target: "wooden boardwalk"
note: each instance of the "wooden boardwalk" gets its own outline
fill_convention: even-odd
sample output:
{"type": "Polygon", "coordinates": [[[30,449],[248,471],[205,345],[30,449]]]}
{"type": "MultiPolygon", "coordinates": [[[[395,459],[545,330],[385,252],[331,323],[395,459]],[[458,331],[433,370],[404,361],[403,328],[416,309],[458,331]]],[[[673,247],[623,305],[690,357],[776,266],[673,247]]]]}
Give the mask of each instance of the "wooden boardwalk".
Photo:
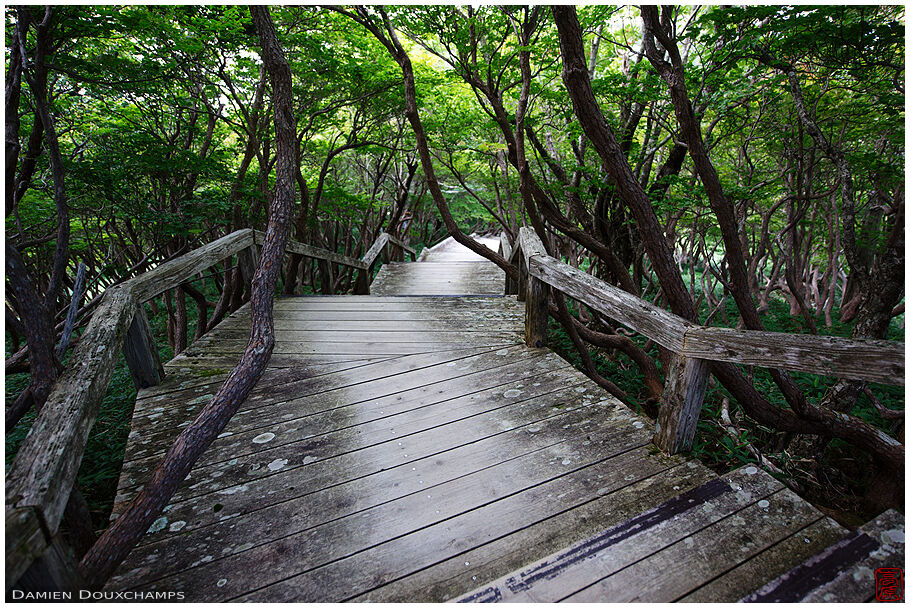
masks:
{"type": "MultiPolygon", "coordinates": [[[[852,535],[753,466],[720,478],[696,461],[660,455],[650,443],[654,429],[549,350],[523,346],[523,304],[501,294],[502,272],[486,262],[456,259],[465,252],[454,249],[418,263],[385,265],[373,284],[375,295],[287,298],[276,302],[277,345],[271,363],[252,395],[192,471],[162,515],[108,584],[108,589],[182,591],[187,601],[440,601],[454,599],[540,601],[731,601],[756,592],[758,598],[798,596],[787,573],[793,569],[830,586],[878,564],[903,559],[903,519],[884,519],[866,533],[852,535]],[[811,559],[838,541],[832,557],[811,559]]],[[[115,508],[118,513],[137,490],[175,436],[210,399],[246,344],[250,316],[243,308],[166,366],[166,381],[139,393],[115,508]]],[[[856,583],[847,592],[833,587],[817,598],[855,599],[856,583]]]]}
{"type": "MultiPolygon", "coordinates": [[[[450,237],[437,246],[422,253],[419,264],[393,263],[384,265],[371,285],[371,294],[378,295],[412,296],[417,295],[459,296],[472,295],[502,295],[505,276],[503,271],[477,254],[461,246],[450,237]]],[[[499,239],[481,238],[480,242],[489,248],[495,250],[499,239]]]]}

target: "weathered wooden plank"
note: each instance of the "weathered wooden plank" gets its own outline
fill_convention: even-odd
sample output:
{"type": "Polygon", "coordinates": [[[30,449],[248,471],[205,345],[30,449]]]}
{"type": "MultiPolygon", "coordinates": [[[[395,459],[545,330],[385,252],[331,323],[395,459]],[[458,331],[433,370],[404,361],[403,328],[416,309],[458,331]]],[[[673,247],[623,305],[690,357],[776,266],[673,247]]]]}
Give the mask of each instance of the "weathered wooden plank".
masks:
{"type": "MultiPolygon", "coordinates": [[[[200,370],[233,368],[239,359],[241,351],[231,352],[195,353],[191,356],[181,356],[164,365],[165,369],[170,374],[172,369],[200,370]]],[[[308,354],[307,359],[339,363],[363,360],[365,356],[347,353],[348,354],[308,354]]],[[[269,368],[284,368],[300,366],[300,356],[291,354],[274,354],[269,362],[269,368]]],[[[377,361],[392,358],[396,358],[403,355],[375,355],[366,357],[377,361]]]]}
{"type": "MultiPolygon", "coordinates": [[[[300,425],[299,419],[324,412],[332,412],[328,420],[333,426],[348,418],[344,411],[351,411],[357,422],[362,423],[396,413],[425,395],[441,399],[470,393],[488,385],[494,386],[527,375],[562,372],[557,378],[564,381],[582,378],[560,360],[545,357],[536,361],[522,359],[514,364],[498,357],[499,361],[471,360],[456,361],[457,365],[445,366],[438,370],[421,369],[412,373],[381,375],[383,366],[360,367],[349,374],[336,374],[297,379],[287,374],[269,373],[269,382],[254,390],[242,408],[234,417],[228,429],[234,434],[249,430],[279,432],[274,428],[260,428],[283,423],[300,425]],[[271,387],[283,385],[287,388],[282,392],[271,387]],[[497,373],[494,379],[488,371],[497,373]]],[[[144,404],[141,411],[148,414],[134,418],[132,430],[137,436],[141,434],[143,444],[150,447],[157,445],[159,433],[169,437],[209,401],[217,387],[202,386],[177,395],[167,395],[144,404]]],[[[311,435],[321,427],[317,422],[310,420],[305,423],[311,435]]],[[[129,450],[124,462],[131,462],[133,451],[129,450]]]]}
{"type": "MultiPolygon", "coordinates": [[[[388,315],[372,320],[341,320],[337,319],[319,320],[304,318],[300,320],[281,318],[275,320],[276,336],[280,339],[310,331],[318,331],[326,334],[350,332],[372,332],[380,334],[387,332],[400,332],[409,331],[415,333],[445,332],[455,330],[473,332],[499,332],[520,331],[520,319],[516,317],[509,319],[490,319],[478,318],[472,325],[465,327],[461,321],[471,316],[457,317],[449,320],[433,318],[418,319],[400,318],[388,315]]],[[[238,339],[249,334],[248,328],[238,327],[225,327],[227,328],[211,330],[210,334],[229,338],[238,339]]]]}
{"type": "MultiPolygon", "coordinates": [[[[300,395],[281,403],[262,398],[264,392],[252,395],[243,412],[235,416],[224,435],[198,461],[197,467],[263,451],[263,446],[252,440],[264,433],[269,434],[268,449],[276,449],[291,443],[312,443],[312,437],[353,426],[359,426],[357,441],[349,443],[351,448],[372,436],[371,426],[364,426],[375,420],[382,421],[375,425],[381,436],[388,437],[401,428],[403,419],[394,417],[413,408],[425,408],[436,403],[448,401],[450,407],[459,405],[459,400],[447,401],[464,390],[466,397],[461,406],[477,398],[470,396],[490,383],[483,372],[473,379],[456,378],[433,382],[420,373],[374,380],[361,387],[343,386],[308,395],[300,395]],[[303,436],[300,428],[308,430],[303,436]]],[[[547,361],[540,361],[540,368],[527,373],[550,374],[552,379],[542,378],[536,382],[540,387],[514,387],[506,390],[504,395],[487,395],[483,408],[493,408],[503,396],[507,403],[529,394],[542,394],[565,385],[571,386],[584,380],[572,369],[564,369],[557,373],[547,361]]],[[[131,449],[123,469],[134,475],[150,472],[155,463],[154,448],[161,450],[162,443],[155,431],[137,423],[133,431],[141,434],[146,456],[137,448],[131,449]]],[[[204,395],[188,408],[172,411],[153,412],[148,422],[166,437],[175,435],[207,401],[212,395],[204,395]]],[[[422,416],[407,416],[407,432],[419,431],[424,420],[422,416]]],[[[451,415],[444,413],[441,420],[435,409],[429,412],[428,425],[451,422],[451,415]]],[[[467,413],[455,411],[455,418],[472,415],[470,407],[467,413]]],[[[509,368],[502,369],[503,381],[509,381],[509,368]]],[[[588,390],[570,395],[580,397],[588,390]]],[[[590,400],[594,397],[586,395],[583,400],[590,400]]]]}
{"type": "Polygon", "coordinates": [[[415,266],[407,262],[400,262],[390,263],[388,271],[391,273],[404,275],[413,272],[428,272],[433,269],[439,269],[459,271],[462,270],[472,270],[479,273],[497,271],[502,272],[496,264],[486,260],[480,260],[476,261],[454,261],[448,262],[444,261],[422,262],[415,266]]]}
{"type": "MultiPolygon", "coordinates": [[[[206,368],[200,366],[192,367],[181,367],[171,366],[167,379],[162,384],[139,391],[134,408],[134,418],[138,418],[139,414],[160,403],[180,399],[191,400],[205,393],[214,393],[231,370],[231,366],[223,367],[214,366],[206,368]],[[177,392],[183,392],[182,396],[176,396],[177,392]]],[[[261,387],[269,387],[272,383],[279,384],[293,382],[385,361],[387,358],[369,358],[327,362],[323,361],[309,362],[299,362],[292,368],[278,368],[269,366],[263,374],[261,387]]]]}
{"type": "Polygon", "coordinates": [[[658,448],[670,455],[691,450],[706,389],[709,372],[706,361],[676,355],[667,376],[661,401],[654,441],[658,448]]]}
{"type": "MultiPolygon", "coordinates": [[[[891,509],[836,543],[741,600],[745,602],[861,602],[874,600],[877,589],[874,573],[878,568],[893,568],[901,571],[892,573],[900,577],[900,599],[902,599],[905,550],[904,517],[891,509]]],[[[899,596],[893,586],[890,591],[896,602],[899,596]]]]}
{"type": "Polygon", "coordinates": [[[414,310],[419,311],[436,310],[440,313],[477,310],[477,308],[494,310],[499,309],[510,310],[515,308],[515,302],[501,297],[484,297],[470,296],[454,298],[435,296],[347,296],[339,295],[330,298],[323,296],[306,296],[276,300],[276,310],[280,309],[287,312],[331,310],[336,306],[338,311],[364,310],[385,312],[414,310]]]}
{"type": "MultiPolygon", "coordinates": [[[[311,246],[293,240],[289,240],[286,247],[286,253],[298,254],[310,258],[327,261],[358,269],[366,269],[367,265],[363,261],[325,249],[311,246]]],[[[260,246],[264,243],[265,233],[261,231],[253,231],[255,243],[260,246]]]]}
{"type": "MultiPolygon", "coordinates": [[[[585,399],[571,386],[555,390],[549,387],[517,396],[507,388],[502,391],[491,390],[450,401],[439,401],[435,412],[409,423],[401,419],[382,421],[366,426],[353,426],[273,447],[225,461],[195,467],[191,477],[175,495],[167,511],[171,520],[182,520],[202,526],[300,497],[347,481],[359,479],[405,464],[414,463],[518,429],[538,435],[541,422],[569,411],[594,406],[598,401],[585,399]],[[441,408],[462,409],[447,417],[441,408]],[[287,461],[276,471],[275,464],[287,461]],[[214,504],[221,504],[221,509],[213,509],[214,504]]],[[[420,480],[405,478],[398,482],[410,488],[420,480]]],[[[156,538],[146,537],[150,543],[156,538]]]]}
{"type": "MultiPolygon", "coordinates": [[[[419,341],[409,342],[387,343],[377,340],[369,342],[278,342],[273,350],[274,355],[343,354],[361,356],[394,355],[403,355],[473,348],[486,345],[498,345],[505,346],[516,343],[514,339],[495,341],[471,340],[467,333],[461,343],[428,343],[419,341]]],[[[238,345],[246,346],[246,341],[223,340],[216,342],[209,342],[192,347],[192,351],[187,356],[197,353],[215,354],[221,352],[237,352],[238,345]]]]}
{"type": "Polygon", "coordinates": [[[806,372],[837,377],[871,381],[903,386],[905,373],[904,362],[904,342],[850,339],[826,336],[743,330],[711,327],[699,327],[686,330],[682,352],[688,356],[720,361],[806,372]]]}
{"type": "MultiPolygon", "coordinates": [[[[356,379],[346,383],[342,378],[313,377],[311,382],[299,382],[288,379],[286,384],[294,386],[292,390],[278,394],[268,388],[273,384],[264,384],[262,390],[254,390],[244,408],[236,415],[230,426],[231,433],[295,420],[322,412],[329,412],[365,401],[370,401],[370,409],[382,410],[381,403],[387,399],[400,406],[408,403],[417,393],[409,393],[408,398],[401,397],[403,387],[395,387],[396,381],[417,386],[408,388],[441,395],[454,381],[443,377],[421,379],[418,373],[415,377],[399,380],[400,376],[391,377],[387,383],[381,378],[373,381],[374,390],[358,390],[356,379]]],[[[161,450],[159,437],[172,437],[210,400],[218,385],[194,387],[179,395],[165,394],[145,402],[133,421],[132,433],[142,445],[141,452],[152,453],[155,447],[161,450]]],[[[132,462],[139,453],[137,445],[129,444],[125,458],[125,466],[132,462]]],[[[503,370],[503,381],[509,381],[516,373],[503,370]]],[[[466,388],[474,385],[470,378],[463,383],[466,388]]],[[[542,370],[529,368],[529,373],[538,373],[542,370]]],[[[333,416],[342,417],[343,412],[338,411],[333,416]]],[[[365,368],[364,375],[370,375],[370,370],[365,368]]]]}
{"type": "Polygon", "coordinates": [[[734,602],[740,599],[746,591],[750,593],[770,578],[776,578],[797,564],[822,551],[828,546],[844,538],[849,532],[829,518],[824,518],[790,536],[734,568],[725,572],[676,601],[705,603],[712,602],[734,602]]]}
{"type": "Polygon", "coordinates": [[[234,232],[184,255],[163,264],[128,281],[121,285],[121,289],[132,289],[138,302],[144,302],[151,298],[177,286],[218,262],[245,249],[253,244],[252,230],[246,229],[234,232]]]}
{"type": "MultiPolygon", "coordinates": [[[[617,462],[608,458],[553,477],[545,482],[508,495],[456,516],[392,540],[375,545],[358,554],[343,558],[281,581],[238,598],[244,601],[282,601],[294,596],[306,601],[321,597],[326,601],[337,601],[364,593],[388,581],[392,581],[499,538],[507,531],[530,526],[591,496],[591,485],[609,492],[619,485],[629,484],[623,476],[636,477],[626,469],[621,475],[617,465],[629,464],[624,458],[617,462]]],[[[467,568],[472,564],[461,562],[460,567],[467,568]]]]}
{"type": "Polygon", "coordinates": [[[562,551],[523,568],[519,571],[462,597],[459,601],[477,601],[486,597],[496,597],[504,601],[553,602],[572,597],[574,591],[581,590],[612,573],[617,572],[690,535],[692,531],[700,529],[780,491],[783,485],[752,466],[750,473],[740,470],[697,487],[562,551]]]}
{"type": "Polygon", "coordinates": [[[822,518],[821,514],[790,491],[784,490],[756,503],[751,504],[729,516],[699,530],[618,572],[613,573],[567,598],[567,601],[592,602],[596,601],[625,602],[641,601],[656,602],[673,602],[719,573],[733,568],[770,546],[822,518]]]}
{"type": "MultiPolygon", "coordinates": [[[[237,539],[249,539],[255,547],[266,541],[265,529],[269,538],[281,538],[315,528],[349,516],[369,522],[381,516],[376,512],[407,513],[409,505],[426,505],[425,492],[437,493],[440,500],[461,495],[464,488],[480,484],[492,474],[510,469],[509,463],[513,462],[527,468],[575,453],[565,445],[566,435],[588,416],[583,412],[570,411],[538,423],[539,433],[527,433],[524,429],[509,431],[500,436],[424,459],[408,462],[365,478],[339,483],[290,501],[285,501],[231,519],[231,536],[213,534],[213,530],[192,526],[194,517],[180,528],[181,533],[192,535],[180,551],[169,550],[159,542],[154,575],[160,576],[181,571],[207,555],[218,556],[232,553],[238,545],[237,539]],[[385,506],[395,500],[397,504],[385,506]]],[[[612,431],[614,442],[620,439],[621,432],[612,431]]],[[[180,516],[169,510],[169,521],[180,516]]],[[[349,521],[344,527],[352,527],[349,521]]]]}
{"type": "MultiPolygon", "coordinates": [[[[386,391],[391,394],[455,378],[467,373],[504,365],[512,357],[513,361],[529,356],[513,347],[497,349],[485,348],[406,355],[389,360],[382,359],[363,365],[334,364],[337,368],[313,374],[307,372],[309,356],[301,363],[301,358],[296,359],[302,370],[281,368],[264,372],[271,383],[257,386],[235,415],[234,419],[241,420],[250,411],[267,414],[266,408],[272,406],[291,407],[324,393],[329,393],[324,399],[332,398],[332,403],[313,405],[319,411],[332,409],[339,400],[342,405],[359,401],[346,397],[360,393],[366,399],[379,395],[386,391]],[[280,390],[268,387],[280,386],[280,390]]],[[[190,400],[196,400],[195,404],[180,403],[181,409],[163,407],[159,423],[167,425],[183,422],[181,411],[192,412],[199,406],[204,405],[198,398],[205,393],[213,394],[214,390],[199,387],[192,390],[190,400]]],[[[172,400],[171,396],[163,394],[144,401],[137,413],[147,411],[152,403],[162,406],[172,400]]],[[[133,426],[146,424],[138,417],[133,426]]],[[[529,358],[526,363],[532,368],[536,364],[529,358]]],[[[546,360],[560,360],[552,354],[546,360]]],[[[320,361],[327,356],[317,355],[320,361]]]]}
{"type": "MultiPolygon", "coordinates": [[[[479,518],[475,511],[486,505],[500,504],[503,493],[513,494],[524,488],[532,489],[579,472],[603,460],[599,453],[616,454],[635,446],[636,441],[627,433],[612,432],[609,441],[595,438],[604,430],[601,420],[587,418],[569,426],[566,434],[594,438],[588,446],[558,444],[562,449],[545,449],[493,466],[422,492],[416,493],[270,542],[162,579],[156,586],[184,589],[190,581],[206,580],[230,563],[233,574],[221,588],[205,590],[210,601],[227,599],[250,589],[250,579],[241,575],[253,564],[260,564],[256,577],[259,586],[281,581],[290,575],[324,565],[329,565],[367,547],[387,545],[383,553],[389,553],[389,542],[416,530],[432,547],[422,543],[420,560],[408,560],[414,567],[452,542],[449,534],[440,536],[427,531],[434,526],[447,527],[453,517],[473,521],[479,518]]],[[[338,580],[338,586],[350,590],[362,589],[374,576],[368,565],[373,559],[360,560],[363,572],[346,572],[338,580]]],[[[300,600],[312,599],[314,588],[301,588],[304,582],[296,577],[290,585],[276,585],[277,597],[269,596],[271,600],[282,599],[279,589],[294,587],[300,600]]],[[[500,528],[504,521],[482,516],[483,520],[500,528]]],[[[324,592],[335,586],[316,585],[324,592]]],[[[419,478],[423,473],[415,468],[412,474],[419,478]]],[[[394,551],[402,553],[405,542],[394,551]]],[[[640,434],[637,439],[639,446],[644,437],[640,434]]]]}
{"type": "MultiPolygon", "coordinates": [[[[330,410],[338,404],[343,406],[426,387],[438,387],[439,391],[457,389],[459,384],[466,390],[488,370],[501,370],[501,380],[506,381],[519,374],[572,369],[565,361],[553,355],[537,357],[507,348],[479,354],[475,351],[443,355],[409,355],[392,362],[387,360],[351,362],[329,366],[267,369],[263,376],[264,382],[253,390],[234,418],[248,426],[252,419],[246,417],[248,412],[266,421],[277,412],[287,421],[288,410],[326,393],[318,399],[327,401],[325,406],[306,405],[316,411],[330,410]],[[424,367],[414,367],[423,361],[424,367]]],[[[192,383],[182,389],[143,398],[134,410],[133,430],[148,430],[148,419],[139,415],[151,411],[164,413],[157,418],[160,427],[184,422],[183,412],[193,412],[204,404],[199,402],[200,395],[213,395],[220,383],[192,383]]]]}
{"type": "MultiPolygon", "coordinates": [[[[258,488],[264,488],[255,508],[263,507],[273,499],[294,498],[293,486],[311,491],[347,478],[366,475],[401,462],[403,453],[412,460],[501,433],[504,417],[520,414],[528,419],[525,424],[577,407],[587,406],[598,400],[580,396],[577,383],[564,381],[565,387],[548,384],[523,390],[515,388],[522,382],[516,381],[486,388],[481,385],[470,395],[452,398],[424,393],[408,399],[401,405],[392,397],[379,400],[379,404],[364,414],[365,422],[355,420],[356,410],[350,410],[340,416],[334,411],[316,413],[305,419],[305,428],[312,433],[304,434],[282,422],[272,426],[275,437],[261,445],[259,451],[245,449],[236,454],[219,447],[226,458],[211,457],[209,461],[199,463],[194,470],[195,482],[178,491],[172,502],[190,501],[192,497],[241,485],[247,486],[252,494],[258,488]],[[292,493],[288,495],[274,489],[275,484],[265,478],[275,473],[265,465],[277,459],[288,461],[279,471],[292,493]],[[331,467],[322,472],[332,475],[320,477],[313,472],[315,467],[332,464],[328,461],[347,454],[357,455],[357,464],[343,468],[331,467]],[[309,476],[305,483],[286,482],[297,475],[309,476]],[[489,421],[494,427],[478,428],[478,423],[489,421]],[[391,439],[397,439],[397,446],[385,445],[391,439]],[[446,436],[449,431],[460,432],[457,436],[446,436]],[[306,470],[294,471],[301,466],[306,470]]],[[[152,471],[149,465],[140,472],[141,463],[126,463],[121,493],[139,483],[143,475],[152,471]]],[[[247,498],[238,496],[241,503],[247,498]]],[[[224,436],[217,441],[224,444],[224,436]]]]}
{"type": "Polygon", "coordinates": [[[131,377],[135,386],[139,389],[154,386],[160,383],[165,374],[158,352],[144,306],[140,304],[136,308],[136,312],[127,332],[123,348],[123,354],[129,368],[131,377]]]}
{"type": "Polygon", "coordinates": [[[387,264],[382,268],[371,286],[371,293],[378,295],[416,296],[425,295],[480,295],[501,296],[504,273],[491,263],[467,263],[457,269],[434,268],[436,263],[417,263],[412,265],[425,268],[405,273],[387,270],[395,264],[387,264]],[[471,267],[482,266],[483,272],[471,267]]]}
{"type": "MultiPolygon", "coordinates": [[[[346,330],[341,327],[327,331],[316,329],[284,329],[276,330],[276,345],[284,343],[336,342],[361,343],[379,341],[386,344],[403,342],[450,343],[454,344],[467,343],[473,344],[482,343],[499,344],[505,342],[515,343],[521,340],[520,330],[514,327],[510,330],[473,328],[473,331],[455,331],[450,324],[447,329],[421,329],[417,327],[407,330],[407,324],[399,323],[397,331],[394,327],[380,330],[367,329],[359,330],[346,330]]],[[[242,340],[244,332],[219,332],[200,345],[242,340]]]]}
{"type": "Polygon", "coordinates": [[[113,288],[106,291],[82,338],[73,355],[73,361],[59,379],[17,453],[7,476],[6,489],[7,506],[33,507],[40,509],[51,534],[57,530],[80,464],[88,435],[117,360],[137,303],[130,289],[113,288]]]}
{"type": "Polygon", "coordinates": [[[388,242],[389,235],[384,232],[379,235],[370,248],[363,256],[362,261],[368,268],[371,268],[388,242]]]}
{"type": "Polygon", "coordinates": [[[605,315],[648,337],[674,352],[682,352],[684,343],[683,338],[685,331],[693,325],[679,317],[568,265],[549,257],[537,256],[530,259],[529,274],[555,287],[564,293],[605,315]]]}
{"type": "Polygon", "coordinates": [[[45,535],[37,514],[34,508],[27,507],[23,508],[7,508],[6,515],[6,571],[5,586],[7,593],[33,562],[44,554],[48,547],[48,540],[45,535]]]}
{"type": "MultiPolygon", "coordinates": [[[[307,294],[296,296],[289,296],[278,298],[276,302],[286,302],[290,303],[299,302],[304,303],[322,301],[331,301],[336,297],[338,302],[388,302],[439,303],[446,306],[457,307],[465,307],[475,303],[479,303],[489,299],[485,296],[468,296],[461,298],[441,298],[432,294],[421,296],[402,296],[394,294],[364,296],[352,294],[340,294],[330,297],[317,294],[307,294]]],[[[405,263],[404,265],[416,268],[434,268],[431,263],[405,263]]],[[[478,263],[473,266],[484,266],[478,263]]],[[[396,264],[389,264],[391,268],[396,264]]]]}
{"type": "Polygon", "coordinates": [[[577,493],[577,502],[561,497],[562,509],[528,526],[514,530],[504,530],[501,537],[363,594],[346,600],[376,602],[395,602],[416,601],[437,602],[448,601],[611,527],[713,478],[714,474],[704,466],[691,466],[677,457],[657,457],[646,447],[630,451],[609,461],[615,465],[610,474],[597,477],[597,492],[585,494],[577,493]]]}

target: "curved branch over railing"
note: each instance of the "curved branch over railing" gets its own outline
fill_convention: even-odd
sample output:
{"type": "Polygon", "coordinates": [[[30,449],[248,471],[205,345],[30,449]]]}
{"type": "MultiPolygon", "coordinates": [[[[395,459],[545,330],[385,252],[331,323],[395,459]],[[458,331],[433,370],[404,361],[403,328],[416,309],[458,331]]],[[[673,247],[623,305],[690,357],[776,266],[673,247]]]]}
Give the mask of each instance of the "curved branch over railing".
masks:
{"type": "MultiPolygon", "coordinates": [[[[121,351],[139,388],[157,385],[164,374],[142,303],[186,282],[198,274],[225,259],[236,255],[245,282],[251,280],[256,267],[257,247],[265,233],[248,229],[234,232],[107,290],[72,356],[71,363],[59,379],[19,449],[6,477],[6,591],[34,564],[42,569],[42,585],[61,589],[72,588],[75,565],[70,563],[59,536],[59,527],[82,460],[88,437],[121,351]]],[[[368,295],[371,272],[380,254],[391,246],[416,258],[416,251],[394,237],[382,233],[361,261],[353,258],[290,240],[285,252],[351,267],[361,271],[354,292],[368,295]]]]}

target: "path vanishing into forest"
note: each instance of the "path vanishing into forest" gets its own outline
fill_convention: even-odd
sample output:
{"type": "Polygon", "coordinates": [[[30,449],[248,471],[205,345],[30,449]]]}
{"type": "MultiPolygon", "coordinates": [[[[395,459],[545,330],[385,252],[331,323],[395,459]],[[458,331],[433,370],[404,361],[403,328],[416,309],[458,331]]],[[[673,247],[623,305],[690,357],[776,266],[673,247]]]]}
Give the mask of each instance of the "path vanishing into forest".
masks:
{"type": "MultiPolygon", "coordinates": [[[[425,253],[417,263],[385,263],[366,295],[287,297],[275,303],[277,342],[269,367],[244,405],[196,465],[163,513],[109,582],[106,589],[181,591],[187,601],[534,601],[735,601],[745,597],[758,601],[863,601],[874,597],[873,571],[880,566],[903,566],[903,517],[891,510],[855,532],[844,529],[754,465],[720,477],[696,460],[664,455],[653,446],[654,423],[627,408],[550,350],[524,346],[524,303],[503,294],[504,274],[494,265],[450,241],[425,253]]],[[[122,512],[177,435],[214,394],[248,342],[249,314],[245,306],[167,365],[163,383],[139,391],[114,512],[122,512]]]]}

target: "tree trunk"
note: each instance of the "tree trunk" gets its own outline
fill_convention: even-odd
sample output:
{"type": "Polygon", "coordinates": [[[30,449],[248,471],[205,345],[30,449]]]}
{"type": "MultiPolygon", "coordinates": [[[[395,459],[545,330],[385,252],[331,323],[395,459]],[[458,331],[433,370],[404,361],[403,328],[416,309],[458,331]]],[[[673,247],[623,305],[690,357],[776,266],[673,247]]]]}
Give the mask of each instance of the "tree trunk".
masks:
{"type": "MultiPolygon", "coordinates": [[[[664,294],[676,315],[695,321],[694,306],[682,280],[649,199],[628,164],[611,129],[606,122],[594,96],[585,62],[581,31],[574,8],[570,6],[553,6],[552,11],[557,25],[564,65],[563,79],[582,127],[616,182],[623,199],[628,202],[635,217],[654,270],[658,277],[664,294]]],[[[757,392],[750,382],[730,364],[711,363],[711,371],[743,406],[750,417],[763,424],[768,424],[778,429],[840,437],[871,453],[894,468],[902,470],[904,450],[902,445],[873,427],[853,417],[837,414],[821,407],[808,405],[801,393],[797,402],[798,412],[777,407],[757,392]]]]}
{"type": "Polygon", "coordinates": [[[450,211],[436,176],[425,131],[419,115],[414,74],[408,54],[402,46],[386,13],[380,6],[377,10],[383,19],[382,29],[374,23],[365,8],[357,7],[354,13],[335,8],[358,22],[375,36],[379,42],[383,44],[401,68],[404,82],[406,108],[405,113],[414,133],[427,186],[449,233],[455,241],[496,264],[513,280],[518,281],[518,270],[501,256],[470,238],[461,231],[450,211]]]}
{"type": "Polygon", "coordinates": [[[272,311],[274,293],[289,232],[290,215],[294,200],[295,143],[296,127],[292,106],[291,72],[280,45],[267,7],[250,6],[250,11],[260,39],[262,58],[272,79],[277,139],[277,175],[265,238],[260,253],[258,266],[252,282],[251,315],[252,319],[250,341],[239,362],[212,400],[180,435],[151,476],[149,481],[126,510],[102,536],[80,563],[80,571],[91,589],[100,588],[156,518],[199,457],[222,430],[260,378],[270,358],[275,342],[272,311]]]}

